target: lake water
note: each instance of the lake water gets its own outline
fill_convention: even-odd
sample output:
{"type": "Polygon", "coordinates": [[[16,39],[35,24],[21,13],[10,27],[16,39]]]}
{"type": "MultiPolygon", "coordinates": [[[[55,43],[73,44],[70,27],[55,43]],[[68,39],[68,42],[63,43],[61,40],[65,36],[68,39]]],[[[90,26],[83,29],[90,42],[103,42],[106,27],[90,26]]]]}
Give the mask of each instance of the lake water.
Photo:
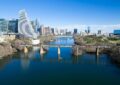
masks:
{"type": "MultiPolygon", "coordinates": [[[[40,55],[40,49],[39,47],[35,47],[31,50],[30,50],[28,54],[24,54],[23,52],[20,52],[12,56],[6,57],[2,59],[0,59],[0,85],[89,85],[87,84],[92,85],[120,85],[120,66],[112,62],[108,55],[104,54],[102,54],[98,57],[94,54],[88,54],[86,53],[78,57],[71,56],[72,50],[71,48],[61,48],[61,53],[60,57],[62,57],[62,61],[58,59],[57,48],[49,48],[49,51],[43,56],[40,55]]],[[[65,44],[70,45],[74,44],[74,42],[72,38],[59,38],[55,41],[48,44],[65,44]]]]}

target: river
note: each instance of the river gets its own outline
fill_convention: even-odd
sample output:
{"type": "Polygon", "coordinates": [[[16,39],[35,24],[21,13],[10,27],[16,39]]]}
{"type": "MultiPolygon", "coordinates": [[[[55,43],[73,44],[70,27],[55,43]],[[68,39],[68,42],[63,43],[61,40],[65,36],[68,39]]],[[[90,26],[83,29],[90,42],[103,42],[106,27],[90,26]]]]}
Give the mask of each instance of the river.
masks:
{"type": "MultiPolygon", "coordinates": [[[[61,53],[60,57],[63,59],[61,60],[58,59],[57,48],[52,48],[54,47],[49,48],[49,50],[45,55],[41,56],[40,53],[40,48],[38,47],[34,47],[34,48],[30,50],[28,54],[24,54],[23,52],[20,52],[14,55],[0,59],[0,85],[89,85],[87,84],[94,85],[111,85],[115,84],[116,85],[120,85],[120,69],[119,65],[115,64],[110,58],[107,54],[102,54],[98,57],[94,54],[89,54],[85,53],[82,55],[78,57],[71,56],[72,50],[71,48],[59,48],[61,49],[61,53]]],[[[64,44],[70,45],[74,44],[74,40],[71,38],[57,38],[56,41],[51,42],[48,44],[61,44],[66,45],[64,44]]]]}

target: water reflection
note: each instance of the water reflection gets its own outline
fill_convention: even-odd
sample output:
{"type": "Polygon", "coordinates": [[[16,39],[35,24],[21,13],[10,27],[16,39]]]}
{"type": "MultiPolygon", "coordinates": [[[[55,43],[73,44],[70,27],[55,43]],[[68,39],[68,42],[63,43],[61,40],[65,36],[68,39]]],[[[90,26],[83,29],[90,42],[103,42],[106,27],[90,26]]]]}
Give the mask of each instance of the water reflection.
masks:
{"type": "Polygon", "coordinates": [[[58,56],[58,62],[60,63],[61,62],[63,58],[59,55],[58,56]]]}
{"type": "Polygon", "coordinates": [[[28,58],[30,58],[28,54],[22,53],[20,54],[21,60],[21,65],[22,69],[26,70],[27,69],[29,68],[30,63],[30,59],[28,58]]]}
{"type": "Polygon", "coordinates": [[[72,58],[72,63],[74,64],[78,64],[79,61],[78,61],[80,57],[81,56],[75,56],[73,57],[72,58]]]}
{"type": "Polygon", "coordinates": [[[12,57],[10,56],[2,58],[0,60],[0,70],[4,69],[7,64],[12,60],[12,57]]]}

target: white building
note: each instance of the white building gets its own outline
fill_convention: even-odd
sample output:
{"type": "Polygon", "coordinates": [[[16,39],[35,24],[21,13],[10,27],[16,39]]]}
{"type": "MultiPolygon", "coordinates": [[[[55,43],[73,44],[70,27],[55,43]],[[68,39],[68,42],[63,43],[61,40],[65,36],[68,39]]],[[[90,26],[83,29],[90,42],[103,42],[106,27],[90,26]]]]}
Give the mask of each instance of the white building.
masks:
{"type": "Polygon", "coordinates": [[[41,41],[36,38],[38,37],[36,32],[35,32],[31,23],[27,15],[27,12],[24,10],[20,10],[19,13],[18,27],[18,33],[22,35],[27,38],[31,38],[32,39],[32,43],[35,44],[39,44],[40,42],[41,41]]]}

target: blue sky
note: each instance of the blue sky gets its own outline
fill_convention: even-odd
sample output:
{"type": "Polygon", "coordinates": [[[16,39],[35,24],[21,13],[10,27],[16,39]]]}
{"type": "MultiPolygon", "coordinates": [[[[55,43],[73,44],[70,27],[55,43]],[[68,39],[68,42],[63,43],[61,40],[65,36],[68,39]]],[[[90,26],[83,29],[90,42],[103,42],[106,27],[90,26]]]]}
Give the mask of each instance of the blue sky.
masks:
{"type": "MultiPolygon", "coordinates": [[[[38,18],[40,23],[43,24],[47,25],[46,26],[50,25],[49,26],[57,27],[71,25],[78,25],[82,24],[89,25],[110,25],[119,24],[120,22],[120,0],[0,0],[0,18],[6,18],[10,19],[13,18],[18,18],[18,11],[22,9],[26,9],[27,13],[28,11],[28,15],[32,21],[33,20],[37,18],[38,18]]],[[[107,27],[106,29],[108,30],[107,27]]]]}

